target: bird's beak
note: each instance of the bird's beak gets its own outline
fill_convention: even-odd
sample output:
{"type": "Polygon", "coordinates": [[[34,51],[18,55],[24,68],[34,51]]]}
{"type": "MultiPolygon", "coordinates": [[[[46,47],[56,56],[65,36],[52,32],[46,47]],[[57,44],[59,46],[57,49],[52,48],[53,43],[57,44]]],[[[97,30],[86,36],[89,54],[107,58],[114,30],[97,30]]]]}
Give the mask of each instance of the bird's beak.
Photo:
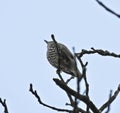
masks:
{"type": "Polygon", "coordinates": [[[43,40],[47,43],[48,45],[48,41],[47,40],[43,40]]]}

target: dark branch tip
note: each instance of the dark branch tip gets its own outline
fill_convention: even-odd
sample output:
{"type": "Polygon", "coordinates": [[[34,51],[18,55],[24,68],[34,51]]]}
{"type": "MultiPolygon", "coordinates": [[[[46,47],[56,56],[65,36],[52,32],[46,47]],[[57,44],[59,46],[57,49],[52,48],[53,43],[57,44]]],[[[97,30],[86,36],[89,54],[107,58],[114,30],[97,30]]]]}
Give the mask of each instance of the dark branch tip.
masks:
{"type": "Polygon", "coordinates": [[[51,34],[51,38],[54,38],[54,34],[51,34]]]}
{"type": "Polygon", "coordinates": [[[59,80],[60,79],[54,78],[53,77],[53,81],[55,81],[55,82],[59,80]]]}
{"type": "Polygon", "coordinates": [[[48,45],[48,41],[47,40],[43,40],[47,43],[48,45]]]}
{"type": "Polygon", "coordinates": [[[29,91],[32,91],[33,87],[32,89],[33,86],[31,82],[30,85],[29,91]]]}
{"type": "Polygon", "coordinates": [[[88,63],[87,61],[85,64],[85,68],[88,64],[88,63]]]}
{"type": "Polygon", "coordinates": [[[52,33],[51,36],[51,37],[54,42],[56,42],[55,37],[52,33]]]}
{"type": "Polygon", "coordinates": [[[118,89],[120,92],[120,85],[119,83],[118,89]]]}
{"type": "Polygon", "coordinates": [[[92,50],[96,50],[92,47],[91,48],[92,50]]]}
{"type": "Polygon", "coordinates": [[[51,37],[55,44],[57,44],[57,40],[56,42],[55,37],[52,33],[51,36],[51,37]]]}

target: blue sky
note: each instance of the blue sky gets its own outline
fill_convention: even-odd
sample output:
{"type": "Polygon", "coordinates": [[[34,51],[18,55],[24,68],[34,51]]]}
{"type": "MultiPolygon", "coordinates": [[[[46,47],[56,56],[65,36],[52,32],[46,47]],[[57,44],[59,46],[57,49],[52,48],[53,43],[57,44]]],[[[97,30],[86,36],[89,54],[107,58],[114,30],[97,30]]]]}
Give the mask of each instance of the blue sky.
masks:
{"type": "MultiPolygon", "coordinates": [[[[107,12],[101,7],[97,4],[95,0],[82,0],[84,1],[76,0],[43,0],[45,1],[39,0],[1,0],[0,3],[0,68],[0,77],[1,75],[0,84],[0,97],[7,100],[8,108],[10,113],[57,113],[38,104],[37,100],[30,94],[29,89],[29,84],[33,83],[34,88],[37,90],[41,97],[44,102],[53,105],[57,107],[67,107],[63,104],[68,101],[67,97],[63,91],[55,85],[52,79],[53,78],[57,77],[56,71],[48,62],[46,58],[46,44],[44,43],[44,39],[51,40],[50,34],[54,34],[56,36],[56,40],[64,44],[71,50],[72,50],[73,45],[78,53],[82,49],[90,49],[91,47],[104,49],[105,50],[113,51],[119,54],[120,43],[120,20],[113,15],[107,12]]],[[[91,98],[97,106],[101,106],[108,98],[109,93],[110,89],[115,90],[120,82],[120,63],[119,59],[112,58],[106,57],[101,57],[97,55],[93,55],[89,56],[87,54],[84,58],[84,62],[88,61],[87,73],[88,79],[90,86],[90,94],[91,98]]],[[[115,10],[115,11],[120,12],[119,7],[120,1],[117,0],[113,1],[109,1],[105,0],[104,3],[115,10]]],[[[120,96],[113,102],[110,113],[119,113],[120,109],[120,96]]],[[[75,82],[71,83],[71,87],[75,87],[75,82]]],[[[4,108],[0,107],[0,111],[2,112],[4,108]]],[[[64,74],[62,75],[66,77],[68,75],[64,74]]]]}

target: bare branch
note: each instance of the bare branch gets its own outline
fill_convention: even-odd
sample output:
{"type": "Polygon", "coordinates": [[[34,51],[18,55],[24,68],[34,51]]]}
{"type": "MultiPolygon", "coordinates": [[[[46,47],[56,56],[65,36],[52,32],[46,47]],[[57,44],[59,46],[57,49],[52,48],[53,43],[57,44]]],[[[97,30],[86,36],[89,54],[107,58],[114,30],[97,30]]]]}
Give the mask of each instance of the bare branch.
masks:
{"type": "Polygon", "coordinates": [[[4,113],[9,113],[8,110],[6,102],[6,100],[5,98],[3,102],[1,98],[0,97],[0,102],[4,108],[4,113]]]}
{"type": "Polygon", "coordinates": [[[103,105],[101,106],[99,110],[102,112],[106,107],[110,106],[111,103],[115,100],[118,95],[120,91],[120,83],[117,89],[114,93],[113,96],[111,96],[107,102],[103,105]]]}
{"type": "Polygon", "coordinates": [[[69,113],[73,111],[70,110],[57,108],[49,105],[42,102],[39,95],[38,95],[36,90],[33,90],[33,85],[31,83],[30,86],[29,90],[37,99],[39,103],[40,104],[44,106],[57,111],[68,112],[69,113]]]}
{"type": "Polygon", "coordinates": [[[58,79],[53,79],[57,85],[65,91],[66,91],[75,97],[78,97],[76,98],[82,101],[89,106],[90,109],[95,113],[100,113],[96,106],[95,106],[91,100],[87,97],[77,93],[77,92],[70,88],[63,82],[58,79]]]}
{"type": "Polygon", "coordinates": [[[113,57],[120,58],[120,54],[115,54],[117,53],[110,52],[106,50],[98,49],[94,49],[92,46],[91,50],[87,50],[83,49],[82,50],[80,53],[76,53],[77,57],[80,58],[84,55],[87,54],[95,54],[96,53],[103,56],[109,56],[113,57]]]}
{"type": "Polygon", "coordinates": [[[120,18],[120,14],[118,14],[109,8],[100,1],[98,0],[95,1],[106,10],[112,14],[118,17],[119,18],[120,18]]]}

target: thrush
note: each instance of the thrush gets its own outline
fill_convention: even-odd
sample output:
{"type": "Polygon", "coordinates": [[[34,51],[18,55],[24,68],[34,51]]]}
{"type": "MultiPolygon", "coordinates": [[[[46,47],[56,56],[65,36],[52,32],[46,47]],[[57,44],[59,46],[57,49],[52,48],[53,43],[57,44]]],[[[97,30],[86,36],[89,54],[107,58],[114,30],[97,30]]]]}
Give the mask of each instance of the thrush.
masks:
{"type": "Polygon", "coordinates": [[[53,41],[48,41],[44,40],[47,44],[47,58],[50,64],[54,67],[58,69],[59,67],[59,70],[71,75],[74,76],[81,78],[82,75],[77,67],[75,59],[73,55],[68,48],[64,45],[60,43],[56,43],[53,41]]]}

